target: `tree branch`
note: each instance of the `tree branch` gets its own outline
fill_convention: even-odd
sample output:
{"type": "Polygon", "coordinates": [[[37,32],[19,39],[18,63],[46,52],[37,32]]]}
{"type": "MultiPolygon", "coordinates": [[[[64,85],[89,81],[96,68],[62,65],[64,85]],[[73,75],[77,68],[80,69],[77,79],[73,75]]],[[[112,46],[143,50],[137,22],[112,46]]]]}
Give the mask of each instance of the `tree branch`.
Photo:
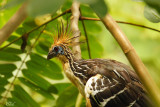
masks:
{"type": "Polygon", "coordinates": [[[24,21],[27,16],[26,9],[27,3],[24,3],[19,9],[10,19],[2,28],[1,30],[0,28],[0,45],[7,39],[9,39],[7,38],[11,35],[12,31],[13,33],[15,29],[24,21]]]}
{"type": "Polygon", "coordinates": [[[134,49],[130,42],[125,35],[121,30],[117,24],[108,13],[104,18],[101,18],[101,20],[104,24],[106,27],[110,32],[119,44],[126,56],[129,61],[133,67],[140,78],[141,80],[148,92],[156,102],[159,106],[160,104],[160,92],[159,88],[158,88],[148,72],[148,71],[134,49]]]}
{"type": "MultiPolygon", "coordinates": [[[[160,30],[155,29],[147,26],[133,23],[121,21],[115,21],[118,23],[131,25],[144,28],[152,30],[158,32],[160,32],[160,30]]],[[[81,16],[80,19],[81,20],[89,20],[96,21],[100,21],[100,19],[98,18],[85,17],[81,16]]]]}
{"type": "MultiPolygon", "coordinates": [[[[80,15],[79,6],[81,5],[76,1],[74,2],[73,3],[71,9],[72,13],[71,20],[71,29],[73,33],[73,36],[76,37],[78,35],[80,35],[80,31],[78,27],[78,23],[80,15]]],[[[75,45],[77,46],[73,46],[72,49],[74,54],[77,59],[81,59],[81,52],[80,45],[75,45]]],[[[79,37],[78,37],[74,39],[73,42],[74,43],[80,42],[79,41],[79,37]]]]}
{"type": "MultiPolygon", "coordinates": [[[[79,31],[78,23],[80,15],[80,9],[79,11],[80,4],[76,1],[74,1],[71,8],[72,15],[71,18],[71,31],[73,32],[73,36],[76,37],[78,35],[80,35],[80,29],[79,31]]],[[[72,47],[73,52],[75,56],[77,59],[81,59],[81,52],[80,45],[76,45],[72,47]]],[[[79,92],[76,102],[76,107],[80,107],[81,103],[83,98],[81,94],[83,93],[80,94],[79,92]]],[[[79,37],[78,37],[73,40],[73,44],[79,42],[79,37]]]]}

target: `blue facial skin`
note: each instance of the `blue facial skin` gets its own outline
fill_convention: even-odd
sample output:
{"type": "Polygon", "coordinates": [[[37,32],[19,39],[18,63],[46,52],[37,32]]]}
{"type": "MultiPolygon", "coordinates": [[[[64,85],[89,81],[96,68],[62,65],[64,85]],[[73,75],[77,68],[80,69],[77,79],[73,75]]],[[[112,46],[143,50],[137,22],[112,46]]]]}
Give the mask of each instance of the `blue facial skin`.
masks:
{"type": "Polygon", "coordinates": [[[53,47],[53,48],[48,54],[47,58],[48,60],[59,55],[64,55],[64,51],[62,47],[60,46],[57,46],[53,47]]]}
{"type": "Polygon", "coordinates": [[[53,48],[53,52],[54,51],[56,55],[55,56],[59,55],[57,54],[64,55],[64,52],[62,47],[61,46],[57,46],[53,48]],[[57,49],[56,50],[56,48],[57,48],[57,49]]]}

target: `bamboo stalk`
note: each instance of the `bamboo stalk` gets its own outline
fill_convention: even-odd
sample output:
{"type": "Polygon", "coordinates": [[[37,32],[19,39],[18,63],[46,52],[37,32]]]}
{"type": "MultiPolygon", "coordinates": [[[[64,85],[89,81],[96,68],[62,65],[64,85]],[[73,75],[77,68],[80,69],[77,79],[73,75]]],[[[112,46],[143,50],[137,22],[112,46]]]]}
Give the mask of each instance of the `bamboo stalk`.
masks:
{"type": "Polygon", "coordinates": [[[128,39],[125,35],[121,30],[117,24],[108,13],[104,18],[100,18],[103,23],[105,26],[110,32],[119,44],[121,48],[125,54],[127,58],[133,67],[140,78],[141,80],[148,92],[155,101],[157,105],[160,105],[160,91],[159,89],[148,72],[147,68],[146,68],[141,60],[137,54],[135,50],[128,39]]]}
{"type": "Polygon", "coordinates": [[[14,29],[15,31],[17,27],[26,19],[27,15],[26,9],[27,3],[24,3],[19,9],[10,19],[0,30],[0,46],[7,38],[8,40],[8,38],[12,33],[13,31],[14,33],[14,29]]]}

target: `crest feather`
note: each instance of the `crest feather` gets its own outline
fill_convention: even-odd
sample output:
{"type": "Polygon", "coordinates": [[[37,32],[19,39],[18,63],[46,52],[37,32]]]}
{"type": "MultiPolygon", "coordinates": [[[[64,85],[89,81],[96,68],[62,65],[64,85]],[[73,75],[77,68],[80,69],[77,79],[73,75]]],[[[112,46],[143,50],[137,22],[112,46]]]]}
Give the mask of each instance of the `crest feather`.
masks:
{"type": "Polygon", "coordinates": [[[74,33],[70,30],[67,29],[69,29],[69,25],[68,23],[65,29],[64,26],[63,22],[60,23],[62,23],[60,27],[59,28],[57,24],[58,31],[57,35],[54,36],[54,42],[51,48],[55,47],[53,46],[60,45],[71,46],[72,44],[73,39],[74,39],[80,36],[81,35],[75,36],[76,37],[70,36],[74,33]]]}

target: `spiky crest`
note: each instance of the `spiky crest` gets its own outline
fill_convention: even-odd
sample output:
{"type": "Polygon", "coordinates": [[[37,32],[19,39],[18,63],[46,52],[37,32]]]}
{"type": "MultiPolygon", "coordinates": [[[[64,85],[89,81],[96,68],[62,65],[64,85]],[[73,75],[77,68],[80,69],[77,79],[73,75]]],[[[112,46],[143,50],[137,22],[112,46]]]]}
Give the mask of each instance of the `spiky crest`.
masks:
{"type": "Polygon", "coordinates": [[[61,46],[59,45],[68,46],[74,45],[72,43],[72,40],[80,36],[80,35],[74,37],[70,35],[74,34],[73,33],[70,29],[68,32],[69,26],[69,25],[68,23],[65,29],[64,26],[63,22],[61,22],[61,26],[59,28],[57,24],[57,27],[58,31],[56,36],[54,36],[54,42],[52,46],[50,47],[52,48],[57,45],[61,46]]]}

